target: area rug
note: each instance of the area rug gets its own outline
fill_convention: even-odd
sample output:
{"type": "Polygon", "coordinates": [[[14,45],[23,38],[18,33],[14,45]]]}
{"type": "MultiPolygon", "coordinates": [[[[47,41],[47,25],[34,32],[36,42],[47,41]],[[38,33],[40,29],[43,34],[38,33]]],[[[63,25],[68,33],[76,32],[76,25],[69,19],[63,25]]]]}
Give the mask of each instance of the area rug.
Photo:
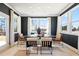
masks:
{"type": "Polygon", "coordinates": [[[30,55],[30,51],[28,50],[18,50],[15,54],[15,56],[29,56],[30,55]]]}

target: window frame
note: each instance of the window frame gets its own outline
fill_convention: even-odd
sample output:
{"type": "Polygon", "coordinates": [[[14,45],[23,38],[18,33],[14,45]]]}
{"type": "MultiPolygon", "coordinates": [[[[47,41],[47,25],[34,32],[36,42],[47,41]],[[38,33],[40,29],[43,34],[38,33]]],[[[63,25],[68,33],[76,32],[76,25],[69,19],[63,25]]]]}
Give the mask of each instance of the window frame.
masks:
{"type": "MultiPolygon", "coordinates": [[[[50,23],[51,19],[50,17],[33,17],[35,18],[47,18],[48,20],[48,31],[47,29],[48,33],[46,36],[50,36],[52,34],[50,33],[49,33],[51,29],[50,23]]],[[[31,36],[30,31],[31,33],[31,27],[32,23],[31,25],[32,18],[31,20],[32,17],[28,17],[28,35],[31,36]]]]}
{"type": "Polygon", "coordinates": [[[72,31],[72,29],[73,23],[77,22],[78,21],[79,21],[79,20],[74,21],[73,22],[72,16],[72,12],[78,8],[79,8],[79,5],[76,6],[70,10],[71,14],[71,29],[72,33],[79,33],[79,29],[78,31],[72,31]]]}
{"type": "Polygon", "coordinates": [[[67,32],[68,30],[68,12],[67,12],[61,16],[61,31],[63,32],[67,32]],[[66,30],[62,30],[62,24],[63,20],[62,22],[62,17],[66,15],[67,17],[66,21],[67,20],[66,24],[67,28],[66,30]]]}
{"type": "Polygon", "coordinates": [[[2,39],[6,39],[5,41],[0,42],[1,43],[0,47],[3,47],[5,45],[9,45],[9,15],[6,14],[0,11],[0,15],[4,17],[5,17],[6,21],[5,24],[6,22],[6,28],[5,26],[6,31],[6,35],[5,36],[7,37],[4,38],[4,35],[2,36],[3,38],[2,39]]]}
{"type": "Polygon", "coordinates": [[[14,13],[13,12],[13,17],[14,29],[14,33],[17,33],[18,31],[18,16],[14,13]]]}

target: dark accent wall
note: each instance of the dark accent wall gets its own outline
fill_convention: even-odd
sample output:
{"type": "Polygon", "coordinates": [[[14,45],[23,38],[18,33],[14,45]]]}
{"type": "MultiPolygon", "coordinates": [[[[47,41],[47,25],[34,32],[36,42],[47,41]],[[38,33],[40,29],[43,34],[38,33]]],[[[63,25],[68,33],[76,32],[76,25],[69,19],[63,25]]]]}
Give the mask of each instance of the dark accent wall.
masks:
{"type": "Polygon", "coordinates": [[[8,15],[10,15],[10,8],[5,5],[6,4],[0,3],[0,11],[8,15]]]}
{"type": "Polygon", "coordinates": [[[51,17],[51,35],[56,35],[57,29],[57,17],[51,17]]]}
{"type": "MultiPolygon", "coordinates": [[[[28,17],[21,17],[21,33],[23,33],[23,35],[27,35],[28,34],[27,29],[28,31],[28,17]]],[[[56,35],[57,29],[57,17],[51,17],[51,35],[56,35]]]]}
{"type": "Polygon", "coordinates": [[[21,33],[23,33],[23,35],[27,35],[28,34],[27,29],[28,31],[28,17],[21,17],[21,33]]]}
{"type": "Polygon", "coordinates": [[[62,34],[62,41],[67,44],[68,44],[73,47],[77,49],[78,49],[78,36],[67,34],[62,34]]]}
{"type": "Polygon", "coordinates": [[[15,33],[14,36],[15,39],[14,42],[18,41],[19,37],[19,33],[15,33]]]}

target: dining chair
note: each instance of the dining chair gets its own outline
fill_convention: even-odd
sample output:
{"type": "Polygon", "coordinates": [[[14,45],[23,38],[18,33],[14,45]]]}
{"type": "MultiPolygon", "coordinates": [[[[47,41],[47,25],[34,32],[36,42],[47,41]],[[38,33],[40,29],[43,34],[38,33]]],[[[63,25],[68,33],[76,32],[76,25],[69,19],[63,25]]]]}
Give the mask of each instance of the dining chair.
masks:
{"type": "MultiPolygon", "coordinates": [[[[45,47],[46,47],[50,49],[50,53],[52,54],[52,38],[42,38],[42,48],[45,47]]],[[[44,52],[40,53],[43,54],[43,53],[44,52]]],[[[43,52],[43,49],[42,50],[43,52]]]]}
{"type": "Polygon", "coordinates": [[[19,45],[24,45],[25,43],[25,39],[22,33],[20,35],[19,33],[18,44],[19,45]]]}

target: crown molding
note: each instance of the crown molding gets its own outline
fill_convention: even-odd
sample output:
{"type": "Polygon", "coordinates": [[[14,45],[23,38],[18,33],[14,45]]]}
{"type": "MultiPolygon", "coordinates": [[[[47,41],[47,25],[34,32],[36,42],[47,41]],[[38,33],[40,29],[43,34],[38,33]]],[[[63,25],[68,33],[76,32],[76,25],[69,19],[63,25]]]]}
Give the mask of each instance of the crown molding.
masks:
{"type": "Polygon", "coordinates": [[[14,6],[9,5],[11,4],[5,3],[4,4],[14,11],[21,16],[21,13],[19,12],[14,8],[12,7],[14,6]]]}

